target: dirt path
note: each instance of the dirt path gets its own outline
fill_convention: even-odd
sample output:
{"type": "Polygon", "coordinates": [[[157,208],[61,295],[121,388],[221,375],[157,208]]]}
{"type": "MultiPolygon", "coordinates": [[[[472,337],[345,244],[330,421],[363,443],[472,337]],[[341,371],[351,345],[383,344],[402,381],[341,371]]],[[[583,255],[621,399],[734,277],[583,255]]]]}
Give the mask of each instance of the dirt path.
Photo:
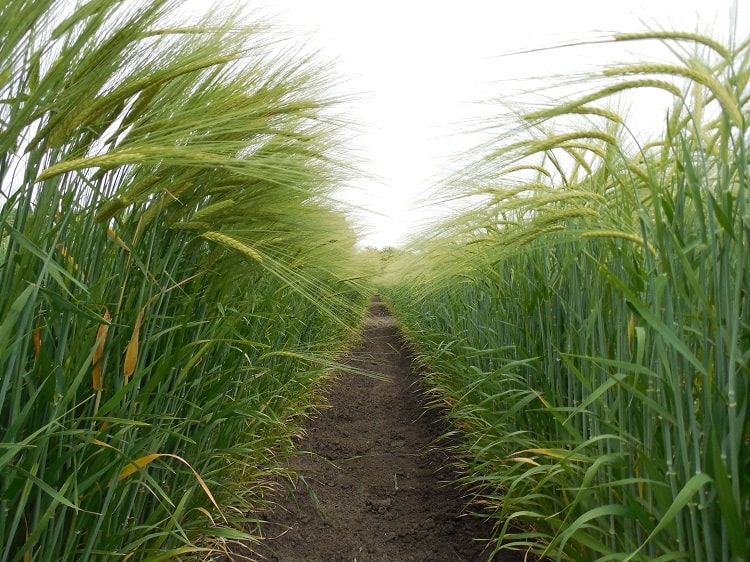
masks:
{"type": "MultiPolygon", "coordinates": [[[[436,437],[435,429],[428,421],[415,395],[410,372],[410,359],[404,351],[394,321],[383,304],[376,298],[371,305],[362,345],[353,351],[350,364],[378,375],[386,375],[388,380],[351,374],[342,375],[330,388],[329,407],[309,421],[305,437],[299,444],[300,453],[290,461],[291,467],[301,475],[297,485],[266,518],[264,547],[254,554],[260,560],[287,562],[486,561],[489,553],[483,552],[490,530],[482,520],[460,516],[465,502],[459,491],[445,483],[451,476],[447,454],[429,449],[430,442],[436,437]]],[[[495,558],[497,562],[520,562],[522,556],[503,555],[495,558]]]]}

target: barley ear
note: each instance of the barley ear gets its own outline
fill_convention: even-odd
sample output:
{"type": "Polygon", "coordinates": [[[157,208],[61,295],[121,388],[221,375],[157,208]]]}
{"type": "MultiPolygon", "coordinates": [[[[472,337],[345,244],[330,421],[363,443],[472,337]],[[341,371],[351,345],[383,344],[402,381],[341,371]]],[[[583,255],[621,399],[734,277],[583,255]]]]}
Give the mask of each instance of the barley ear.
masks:
{"type": "Polygon", "coordinates": [[[263,263],[263,258],[254,248],[232,237],[225,234],[213,231],[201,233],[201,237],[229,248],[236,250],[259,263],[263,263]]]}

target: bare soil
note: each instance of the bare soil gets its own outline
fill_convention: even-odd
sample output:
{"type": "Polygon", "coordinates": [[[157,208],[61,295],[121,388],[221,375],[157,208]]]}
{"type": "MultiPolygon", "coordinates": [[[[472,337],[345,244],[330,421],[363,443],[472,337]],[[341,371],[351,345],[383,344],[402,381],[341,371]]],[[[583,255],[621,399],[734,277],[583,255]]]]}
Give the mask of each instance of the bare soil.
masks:
{"type": "MultiPolygon", "coordinates": [[[[343,373],[331,384],[327,397],[330,406],[311,419],[298,446],[298,454],[290,459],[289,465],[299,476],[280,498],[275,509],[265,514],[264,539],[251,555],[252,559],[285,562],[394,562],[403,561],[428,562],[487,561],[492,553],[487,540],[491,532],[490,524],[478,517],[466,515],[467,499],[460,490],[448,483],[455,479],[450,456],[432,445],[438,434],[434,416],[422,407],[411,369],[410,355],[399,334],[395,321],[381,301],[375,296],[366,321],[361,345],[352,351],[348,364],[376,376],[343,373]]],[[[497,562],[522,562],[522,554],[502,553],[491,559],[497,562]]]]}

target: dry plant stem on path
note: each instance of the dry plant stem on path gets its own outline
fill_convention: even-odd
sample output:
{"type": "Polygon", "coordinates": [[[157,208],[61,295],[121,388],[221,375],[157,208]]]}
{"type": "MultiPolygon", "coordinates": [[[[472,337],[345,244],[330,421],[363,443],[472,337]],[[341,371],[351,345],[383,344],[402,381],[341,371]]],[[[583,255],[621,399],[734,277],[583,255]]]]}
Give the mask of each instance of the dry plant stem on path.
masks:
{"type": "MultiPolygon", "coordinates": [[[[377,297],[372,302],[361,345],[353,351],[350,361],[351,366],[372,372],[376,377],[344,373],[332,384],[328,398],[330,406],[309,422],[305,437],[299,444],[300,453],[291,460],[291,467],[300,474],[295,490],[291,490],[272,513],[266,514],[265,541],[255,555],[260,560],[285,561],[390,561],[485,561],[488,557],[486,538],[492,531],[480,518],[461,516],[466,500],[459,491],[444,482],[452,478],[447,454],[429,448],[436,431],[415,396],[410,370],[411,363],[392,317],[377,297]]],[[[503,562],[521,561],[522,557],[504,554],[503,562]]]]}

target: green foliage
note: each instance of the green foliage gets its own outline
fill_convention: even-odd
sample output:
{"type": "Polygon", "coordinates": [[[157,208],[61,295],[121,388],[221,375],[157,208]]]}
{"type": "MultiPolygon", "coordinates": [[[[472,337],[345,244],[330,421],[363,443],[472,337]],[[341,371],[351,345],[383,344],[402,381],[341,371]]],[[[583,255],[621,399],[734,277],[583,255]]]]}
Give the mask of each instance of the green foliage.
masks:
{"type": "Polygon", "coordinates": [[[750,277],[748,160],[750,41],[732,49],[695,34],[655,32],[617,38],[621,40],[662,40],[679,59],[674,65],[641,63],[607,70],[603,76],[615,80],[589,95],[521,116],[516,137],[503,136],[450,185],[474,206],[463,215],[440,224],[392,271],[402,279],[384,292],[427,368],[424,384],[462,438],[461,459],[467,474],[463,481],[477,492],[485,514],[496,522],[498,547],[529,550],[554,560],[740,562],[750,557],[750,277]],[[636,87],[656,87],[676,95],[662,140],[639,148],[626,137],[625,119],[602,105],[612,94],[636,87]]]}
{"type": "Polygon", "coordinates": [[[334,102],[322,94],[328,79],[317,64],[280,51],[275,38],[228,13],[188,25],[174,21],[179,2],[91,0],[87,2],[6,0],[0,3],[0,415],[0,561],[160,560],[220,549],[223,542],[252,537],[247,525],[298,425],[339,351],[350,341],[365,310],[365,292],[352,278],[355,234],[329,200],[333,188],[349,164],[337,141],[340,123],[331,116],[334,102]]]}

